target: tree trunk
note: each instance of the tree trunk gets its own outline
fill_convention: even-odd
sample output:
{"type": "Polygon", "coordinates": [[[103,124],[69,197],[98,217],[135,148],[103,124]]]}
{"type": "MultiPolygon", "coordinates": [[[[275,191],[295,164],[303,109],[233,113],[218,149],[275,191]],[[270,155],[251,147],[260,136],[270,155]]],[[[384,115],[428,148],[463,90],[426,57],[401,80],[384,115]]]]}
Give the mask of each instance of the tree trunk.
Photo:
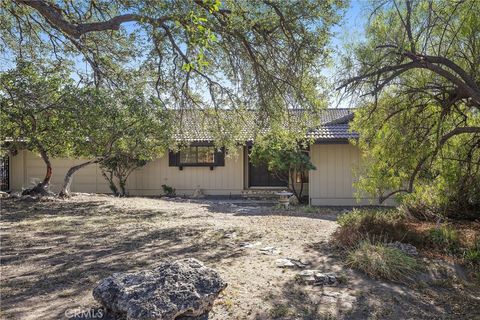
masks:
{"type": "Polygon", "coordinates": [[[24,190],[21,195],[49,195],[49,191],[48,190],[52,175],[53,171],[52,172],[52,167],[49,156],[48,155],[46,151],[42,148],[40,148],[40,155],[46,166],[46,173],[44,178],[42,182],[38,184],[34,187],[29,189],[24,190]]]}
{"type": "Polygon", "coordinates": [[[299,203],[302,203],[302,199],[304,186],[304,172],[302,171],[300,175],[301,179],[301,183],[300,190],[298,195],[298,199],[299,203]]]}
{"type": "Polygon", "coordinates": [[[51,180],[52,174],[52,168],[50,160],[48,155],[45,150],[41,149],[40,153],[42,158],[46,165],[46,174],[43,181],[42,181],[41,185],[43,189],[47,190],[49,186],[51,180]]]}
{"type": "Polygon", "coordinates": [[[295,187],[295,170],[290,170],[290,175],[289,173],[290,179],[290,183],[292,192],[299,202],[300,204],[300,199],[295,187]]]}
{"type": "Polygon", "coordinates": [[[62,189],[59,194],[60,197],[70,197],[70,189],[73,176],[77,171],[91,164],[97,163],[102,160],[98,159],[92,159],[92,160],[85,162],[75,166],[72,166],[67,172],[64,179],[64,183],[62,187],[62,189]]]}
{"type": "Polygon", "coordinates": [[[119,181],[120,193],[121,191],[120,195],[121,197],[125,197],[126,195],[126,178],[118,178],[119,181]]]}
{"type": "Polygon", "coordinates": [[[112,192],[115,196],[119,196],[118,188],[116,186],[114,181],[114,177],[112,172],[111,171],[107,172],[109,173],[109,175],[103,170],[102,169],[102,174],[109,184],[109,187],[112,192]]]}

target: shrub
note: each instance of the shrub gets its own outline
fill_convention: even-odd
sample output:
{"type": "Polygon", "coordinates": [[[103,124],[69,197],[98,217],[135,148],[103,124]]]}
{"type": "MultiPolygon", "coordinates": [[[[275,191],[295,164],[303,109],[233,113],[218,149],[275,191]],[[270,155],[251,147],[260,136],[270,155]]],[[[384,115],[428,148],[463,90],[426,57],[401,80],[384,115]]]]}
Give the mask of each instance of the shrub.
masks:
{"type": "Polygon", "coordinates": [[[458,234],[455,229],[445,225],[438,228],[433,228],[429,230],[429,240],[433,246],[441,249],[448,253],[454,254],[458,252],[459,248],[459,239],[458,234]]]}
{"type": "Polygon", "coordinates": [[[470,264],[468,265],[476,266],[480,265],[480,248],[471,248],[466,251],[465,251],[463,255],[465,263],[470,264]]]}
{"type": "Polygon", "coordinates": [[[332,236],[337,245],[349,248],[357,245],[362,241],[366,239],[373,241],[377,241],[381,239],[387,241],[401,241],[407,239],[413,238],[413,233],[409,232],[405,222],[405,217],[399,210],[390,210],[356,209],[340,216],[337,221],[340,226],[332,236]]]}
{"type": "Polygon", "coordinates": [[[167,185],[163,184],[162,187],[164,195],[169,196],[175,196],[176,194],[176,192],[175,188],[171,187],[167,185]]]}
{"type": "Polygon", "coordinates": [[[347,257],[347,265],[352,268],[356,269],[363,272],[372,278],[403,282],[412,278],[412,276],[418,271],[419,266],[415,258],[409,256],[396,248],[387,247],[381,243],[373,243],[369,240],[365,240],[349,253],[347,257]]]}
{"type": "Polygon", "coordinates": [[[475,270],[479,270],[480,272],[480,239],[478,240],[477,240],[474,246],[466,250],[463,254],[464,263],[468,265],[474,269],[475,270]]]}
{"type": "Polygon", "coordinates": [[[282,318],[288,316],[289,312],[290,314],[290,309],[288,305],[284,304],[276,303],[272,308],[270,311],[270,316],[274,319],[282,318]]]}

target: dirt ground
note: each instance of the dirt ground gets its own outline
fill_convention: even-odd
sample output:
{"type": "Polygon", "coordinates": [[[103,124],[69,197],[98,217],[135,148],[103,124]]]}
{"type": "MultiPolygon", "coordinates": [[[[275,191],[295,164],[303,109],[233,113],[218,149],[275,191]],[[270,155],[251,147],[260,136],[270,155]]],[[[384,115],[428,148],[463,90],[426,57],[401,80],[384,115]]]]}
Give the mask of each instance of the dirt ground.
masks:
{"type": "Polygon", "coordinates": [[[65,319],[65,310],[86,309],[96,305],[91,293],[94,286],[103,278],[114,272],[129,271],[153,267],[163,260],[194,257],[217,270],[228,283],[228,287],[217,301],[209,319],[419,319],[480,319],[479,294],[468,282],[454,277],[428,284],[420,281],[404,285],[372,280],[343,266],[341,258],[327,241],[337,226],[335,221],[339,211],[307,208],[289,210],[267,207],[246,207],[209,201],[183,201],[142,198],[119,198],[97,195],[78,195],[68,200],[30,201],[3,198],[1,205],[1,319],[65,319]],[[340,274],[346,283],[332,287],[321,287],[298,284],[294,276],[300,271],[275,267],[276,259],[284,257],[299,259],[309,264],[309,268],[340,274]],[[264,247],[274,247],[273,252],[261,252],[264,247]]]}

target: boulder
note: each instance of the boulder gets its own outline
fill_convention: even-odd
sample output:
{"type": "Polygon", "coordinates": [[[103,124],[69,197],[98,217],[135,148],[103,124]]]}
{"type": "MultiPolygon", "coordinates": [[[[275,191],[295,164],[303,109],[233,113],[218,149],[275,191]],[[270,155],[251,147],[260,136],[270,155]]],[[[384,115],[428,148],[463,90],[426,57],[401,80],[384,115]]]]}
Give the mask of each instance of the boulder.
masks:
{"type": "Polygon", "coordinates": [[[408,255],[413,256],[417,256],[418,254],[417,248],[414,246],[410,244],[404,243],[398,242],[400,241],[395,241],[395,242],[387,244],[387,247],[395,248],[403,252],[408,255]]]}
{"type": "Polygon", "coordinates": [[[216,271],[203,265],[200,261],[193,259],[184,259],[171,262],[164,262],[154,269],[130,273],[116,273],[102,280],[93,290],[93,296],[99,302],[111,313],[115,314],[119,318],[124,318],[128,320],[139,320],[160,319],[164,320],[179,319],[194,319],[205,318],[212,308],[214,301],[227,285],[220,277],[216,271]]]}

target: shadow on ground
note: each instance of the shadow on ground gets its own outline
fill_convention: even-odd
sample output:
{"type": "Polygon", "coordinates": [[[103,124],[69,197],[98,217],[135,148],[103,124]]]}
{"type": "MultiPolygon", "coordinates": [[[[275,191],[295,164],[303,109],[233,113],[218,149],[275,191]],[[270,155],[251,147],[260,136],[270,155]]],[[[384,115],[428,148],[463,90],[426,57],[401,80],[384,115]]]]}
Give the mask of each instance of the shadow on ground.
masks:
{"type": "Polygon", "coordinates": [[[3,315],[8,318],[24,318],[31,312],[30,303],[34,304],[48,297],[49,302],[45,302],[45,309],[36,311],[35,319],[58,319],[64,316],[64,309],[72,303],[63,306],[55,305],[57,299],[74,301],[78,296],[90,291],[98,281],[114,272],[119,272],[154,266],[164,259],[175,259],[194,257],[214,266],[220,262],[224,265],[243,254],[241,250],[236,250],[221,231],[210,230],[207,226],[198,225],[172,226],[162,222],[168,218],[174,218],[178,213],[159,210],[141,210],[123,209],[106,204],[102,201],[88,201],[80,202],[58,201],[45,202],[39,201],[27,202],[19,200],[3,200],[2,205],[2,250],[1,254],[2,276],[1,294],[3,315]]]}

